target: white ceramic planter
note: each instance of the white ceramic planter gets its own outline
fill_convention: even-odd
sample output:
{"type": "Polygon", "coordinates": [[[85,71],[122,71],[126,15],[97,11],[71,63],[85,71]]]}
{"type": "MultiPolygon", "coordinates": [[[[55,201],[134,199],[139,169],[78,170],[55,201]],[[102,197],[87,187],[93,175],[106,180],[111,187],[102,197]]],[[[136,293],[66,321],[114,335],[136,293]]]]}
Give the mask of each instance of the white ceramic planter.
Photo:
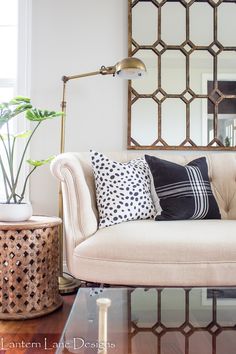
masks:
{"type": "Polygon", "coordinates": [[[32,207],[30,203],[14,204],[13,203],[9,204],[4,203],[0,203],[0,221],[3,222],[19,222],[28,220],[32,215],[33,214],[32,207]]]}

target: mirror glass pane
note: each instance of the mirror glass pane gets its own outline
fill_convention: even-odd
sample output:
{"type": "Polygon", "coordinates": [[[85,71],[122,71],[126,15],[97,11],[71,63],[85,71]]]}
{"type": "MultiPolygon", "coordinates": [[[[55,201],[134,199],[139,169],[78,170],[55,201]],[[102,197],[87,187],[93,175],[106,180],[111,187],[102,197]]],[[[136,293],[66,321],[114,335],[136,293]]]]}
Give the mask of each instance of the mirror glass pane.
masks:
{"type": "Polygon", "coordinates": [[[186,35],[185,10],[181,3],[175,2],[172,3],[166,2],[161,9],[162,13],[161,14],[162,18],[161,27],[161,31],[162,39],[166,44],[171,45],[176,44],[180,44],[185,41],[186,35]]]}
{"type": "Polygon", "coordinates": [[[185,310],[185,294],[184,290],[179,288],[177,289],[170,289],[166,288],[162,291],[161,296],[161,315],[162,323],[167,327],[174,327],[181,326],[182,323],[184,323],[185,315],[184,308],[185,310]]]}
{"type": "Polygon", "coordinates": [[[175,94],[181,93],[185,90],[186,86],[186,68],[185,70],[186,63],[186,59],[184,55],[181,51],[175,50],[167,50],[162,56],[162,68],[161,72],[162,78],[162,87],[164,91],[170,94],[175,94]]]}
{"type": "MultiPolygon", "coordinates": [[[[190,291],[189,296],[189,310],[190,308],[189,319],[192,325],[194,326],[199,327],[205,327],[211,323],[212,321],[212,307],[213,303],[212,298],[208,298],[207,295],[207,289],[205,288],[195,288],[190,291]]],[[[205,332],[204,335],[206,334],[205,332]]]]}
{"type": "Polygon", "coordinates": [[[158,123],[158,106],[156,102],[152,99],[148,98],[144,98],[142,99],[138,99],[132,106],[132,121],[131,134],[132,138],[136,140],[139,144],[144,145],[152,145],[157,138],[158,131],[157,129],[158,123]]]}
{"type": "Polygon", "coordinates": [[[136,53],[135,57],[139,58],[140,59],[145,63],[147,70],[147,72],[145,76],[138,80],[133,80],[132,82],[132,86],[138,93],[143,94],[149,94],[153,93],[156,89],[157,85],[158,70],[157,66],[157,60],[158,60],[154,52],[150,50],[140,50],[136,53]]]}
{"type": "Polygon", "coordinates": [[[132,35],[134,40],[139,44],[153,44],[157,39],[158,17],[158,8],[151,2],[138,2],[134,7],[132,13],[132,35]]]}
{"type": "MultiPolygon", "coordinates": [[[[226,147],[233,146],[235,145],[235,139],[236,119],[236,115],[234,114],[220,114],[218,117],[218,138],[226,147]]],[[[212,118],[211,121],[212,123],[212,118]]]]}
{"type": "Polygon", "coordinates": [[[227,353],[234,352],[236,347],[236,339],[235,332],[231,330],[230,332],[230,330],[219,334],[219,336],[217,336],[216,342],[217,350],[217,354],[225,354],[227,350],[227,353]]]}
{"type": "Polygon", "coordinates": [[[206,46],[210,45],[213,41],[213,7],[208,4],[198,3],[194,3],[190,8],[190,40],[197,46],[206,46]]]}
{"type": "Polygon", "coordinates": [[[173,99],[169,98],[164,101],[162,105],[162,136],[165,141],[170,145],[179,145],[185,140],[186,118],[186,104],[182,101],[177,99],[173,99]]]}
{"type": "Polygon", "coordinates": [[[236,16],[236,7],[235,3],[233,4],[227,3],[223,3],[219,6],[218,17],[218,39],[221,44],[225,46],[235,46],[236,20],[235,22],[236,16]]]}
{"type": "Polygon", "coordinates": [[[207,108],[207,99],[201,99],[195,98],[190,104],[190,136],[192,140],[195,144],[199,146],[206,145],[207,143],[207,139],[204,135],[204,128],[207,133],[207,113],[205,110],[205,115],[204,114],[204,109],[206,110],[207,108]],[[205,125],[203,120],[206,116],[206,120],[205,125]]]}
{"type": "MultiPolygon", "coordinates": [[[[218,81],[218,88],[215,92],[212,81],[208,81],[208,86],[209,92],[212,92],[212,99],[215,99],[218,104],[218,113],[217,117],[218,121],[217,123],[218,129],[217,137],[221,143],[227,147],[231,147],[235,145],[236,113],[236,99],[230,99],[226,97],[229,95],[236,95],[236,74],[234,79],[230,79],[230,76],[226,74],[221,74],[220,76],[221,80],[218,81]]],[[[207,109],[208,117],[208,141],[212,140],[214,136],[214,114],[216,111],[213,103],[209,100],[207,109]]]]}
{"type": "Polygon", "coordinates": [[[157,321],[158,317],[158,310],[157,305],[158,301],[157,299],[158,295],[156,289],[150,289],[147,291],[143,289],[136,288],[132,293],[131,296],[131,307],[132,311],[131,316],[131,320],[136,323],[139,327],[150,327],[150,325],[154,325],[157,321]]]}
{"type": "Polygon", "coordinates": [[[222,75],[225,73],[230,73],[231,75],[229,76],[234,77],[236,73],[235,69],[236,67],[236,52],[229,52],[225,51],[218,54],[218,74],[219,72],[218,78],[219,80],[222,79],[222,75]]]}
{"type": "Polygon", "coordinates": [[[204,50],[205,51],[194,51],[190,56],[190,86],[191,88],[195,94],[207,94],[207,86],[205,77],[210,80],[213,80],[213,57],[209,52],[204,50]]]}
{"type": "MultiPolygon", "coordinates": [[[[201,354],[207,354],[212,353],[212,335],[209,333],[199,331],[192,334],[189,338],[189,354],[196,354],[196,348],[199,348],[199,342],[200,344],[200,348],[201,354]]],[[[217,349],[217,353],[220,354],[218,351],[218,346],[217,349]]]]}

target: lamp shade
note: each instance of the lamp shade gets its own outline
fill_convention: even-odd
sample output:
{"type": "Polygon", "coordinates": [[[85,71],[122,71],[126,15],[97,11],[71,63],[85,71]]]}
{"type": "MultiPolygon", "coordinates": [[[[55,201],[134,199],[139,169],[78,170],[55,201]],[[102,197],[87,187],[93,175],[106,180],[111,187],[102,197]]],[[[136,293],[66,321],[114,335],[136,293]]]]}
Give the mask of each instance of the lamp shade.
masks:
{"type": "Polygon", "coordinates": [[[115,65],[115,74],[120,77],[126,79],[133,79],[143,77],[146,73],[146,67],[144,63],[139,59],[134,57],[130,57],[122,60],[115,65]]]}

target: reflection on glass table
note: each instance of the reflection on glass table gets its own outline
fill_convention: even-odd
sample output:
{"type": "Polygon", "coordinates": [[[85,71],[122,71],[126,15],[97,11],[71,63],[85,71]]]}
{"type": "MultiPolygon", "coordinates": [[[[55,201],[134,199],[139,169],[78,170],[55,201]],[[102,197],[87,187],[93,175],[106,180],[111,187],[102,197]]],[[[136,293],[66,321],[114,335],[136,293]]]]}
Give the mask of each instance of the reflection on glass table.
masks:
{"type": "Polygon", "coordinates": [[[96,303],[98,298],[107,298],[111,300],[111,305],[108,310],[108,323],[107,342],[103,344],[109,354],[208,354],[235,354],[236,342],[236,288],[209,288],[124,288],[81,288],[78,292],[74,304],[58,345],[56,353],[98,353],[99,346],[98,339],[98,307],[96,303]]]}

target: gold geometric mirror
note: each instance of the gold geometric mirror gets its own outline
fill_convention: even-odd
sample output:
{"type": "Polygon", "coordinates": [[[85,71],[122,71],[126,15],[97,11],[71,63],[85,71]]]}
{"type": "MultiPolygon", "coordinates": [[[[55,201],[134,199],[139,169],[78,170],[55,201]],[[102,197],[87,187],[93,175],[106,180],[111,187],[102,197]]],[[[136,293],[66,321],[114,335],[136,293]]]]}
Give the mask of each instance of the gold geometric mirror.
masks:
{"type": "Polygon", "coordinates": [[[128,98],[128,149],[161,149],[236,150],[236,1],[209,0],[203,1],[195,0],[129,0],[128,22],[129,26],[128,34],[129,38],[129,56],[140,58],[145,64],[147,68],[147,74],[144,79],[129,81],[128,98]]]}

